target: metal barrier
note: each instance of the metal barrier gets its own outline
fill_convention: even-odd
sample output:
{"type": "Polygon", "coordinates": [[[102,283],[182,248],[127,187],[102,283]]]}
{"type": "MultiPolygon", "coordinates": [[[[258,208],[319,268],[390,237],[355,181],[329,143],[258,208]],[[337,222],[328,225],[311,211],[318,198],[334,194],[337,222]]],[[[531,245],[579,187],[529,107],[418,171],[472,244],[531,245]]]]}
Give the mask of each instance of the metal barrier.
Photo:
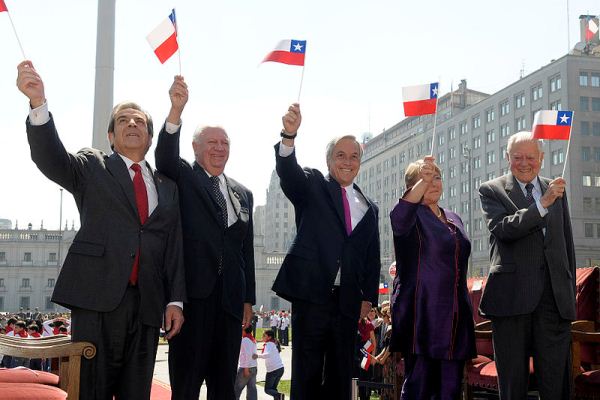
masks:
{"type": "Polygon", "coordinates": [[[382,383],[366,381],[359,381],[358,378],[352,378],[351,387],[351,400],[359,400],[359,387],[362,387],[374,389],[393,389],[395,385],[387,383],[382,383]]]}

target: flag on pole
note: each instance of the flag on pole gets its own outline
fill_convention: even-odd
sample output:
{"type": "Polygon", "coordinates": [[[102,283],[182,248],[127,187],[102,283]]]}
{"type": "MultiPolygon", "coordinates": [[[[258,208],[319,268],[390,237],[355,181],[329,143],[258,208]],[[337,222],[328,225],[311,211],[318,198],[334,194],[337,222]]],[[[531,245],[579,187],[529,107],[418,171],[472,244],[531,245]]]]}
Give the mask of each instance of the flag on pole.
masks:
{"type": "Polygon", "coordinates": [[[175,12],[174,8],[169,16],[169,17],[164,20],[147,36],[147,40],[161,63],[165,63],[178,49],[176,22],[175,12]]]}
{"type": "Polygon", "coordinates": [[[375,348],[375,345],[369,340],[367,340],[363,346],[363,348],[367,353],[371,353],[375,348]]]}
{"type": "Polygon", "coordinates": [[[273,51],[272,51],[264,58],[262,62],[275,62],[287,64],[289,65],[304,66],[304,62],[306,50],[306,40],[300,40],[290,39],[288,40],[283,40],[278,43],[273,51]]]}
{"type": "Polygon", "coordinates": [[[388,283],[386,282],[384,282],[379,284],[379,289],[378,293],[381,294],[388,294],[388,283]]]}
{"type": "Polygon", "coordinates": [[[430,114],[434,114],[436,112],[439,83],[435,82],[430,84],[405,87],[402,88],[404,111],[405,116],[417,116],[430,114]]]}
{"type": "Polygon", "coordinates": [[[568,140],[570,136],[573,116],[573,111],[543,110],[535,112],[532,131],[534,138],[539,139],[562,140],[568,140]]]}
{"type": "Polygon", "coordinates": [[[366,354],[361,361],[361,367],[363,370],[368,371],[369,367],[370,367],[371,361],[372,356],[370,354],[366,354]]]}
{"type": "MultiPolygon", "coordinates": [[[[588,21],[586,29],[586,41],[591,41],[596,33],[598,32],[599,28],[597,24],[595,22],[593,18],[588,18],[588,21]]],[[[0,12],[1,10],[1,4],[0,6],[0,12]]]]}
{"type": "Polygon", "coordinates": [[[0,12],[8,12],[8,10],[4,1],[5,0],[0,0],[0,12]]]}

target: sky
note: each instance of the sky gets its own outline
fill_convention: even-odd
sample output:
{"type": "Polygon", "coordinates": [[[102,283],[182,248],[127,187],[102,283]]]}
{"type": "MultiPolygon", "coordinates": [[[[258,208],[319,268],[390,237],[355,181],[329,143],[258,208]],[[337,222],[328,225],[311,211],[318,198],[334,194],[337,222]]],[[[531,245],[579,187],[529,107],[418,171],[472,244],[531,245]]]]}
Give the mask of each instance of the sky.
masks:
{"type": "MultiPolygon", "coordinates": [[[[265,204],[266,190],[275,164],[273,146],[279,139],[281,118],[290,103],[300,100],[303,119],[296,142],[299,164],[325,170],[325,144],[333,137],[351,133],[359,137],[369,131],[375,135],[403,120],[401,87],[439,81],[442,95],[464,78],[471,89],[493,94],[518,79],[522,68],[527,75],[567,53],[579,39],[579,14],[600,14],[598,0],[457,1],[341,0],[239,0],[203,1],[117,0],[114,87],[114,103],[133,99],[152,114],[158,132],[170,108],[168,90],[179,69],[177,54],[162,66],[144,38],[176,7],[182,72],[189,87],[190,97],[182,118],[181,157],[193,161],[191,138],[197,125],[219,125],[225,128],[231,139],[231,154],[225,173],[254,191],[255,205],[265,204]],[[302,67],[273,63],[259,64],[266,54],[282,39],[308,40],[301,95],[302,67]]],[[[87,0],[5,0],[27,58],[31,60],[44,81],[48,104],[65,147],[72,152],[92,145],[97,1],[87,0]]],[[[0,12],[0,218],[6,218],[24,228],[31,222],[36,230],[43,220],[45,229],[59,229],[60,187],[44,177],[31,160],[25,129],[28,101],[15,85],[17,64],[23,59],[7,14],[0,12]]],[[[70,193],[64,192],[63,219],[79,228],[79,214],[70,193]]],[[[153,165],[156,139],[146,158],[153,165]]]]}

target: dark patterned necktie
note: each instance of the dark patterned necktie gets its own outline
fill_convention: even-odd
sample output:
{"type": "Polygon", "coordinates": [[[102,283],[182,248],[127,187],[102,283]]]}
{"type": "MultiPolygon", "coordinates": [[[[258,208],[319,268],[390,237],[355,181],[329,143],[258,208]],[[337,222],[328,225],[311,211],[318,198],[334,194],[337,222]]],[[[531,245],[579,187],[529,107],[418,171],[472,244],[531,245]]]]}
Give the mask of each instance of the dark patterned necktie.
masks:
{"type": "Polygon", "coordinates": [[[220,189],[220,181],[218,176],[212,176],[210,178],[212,185],[213,193],[218,204],[221,209],[222,213],[222,222],[224,227],[227,228],[228,226],[228,221],[227,206],[226,201],[220,189]]]}
{"type": "Polygon", "coordinates": [[[526,191],[526,195],[525,197],[529,205],[533,204],[534,202],[533,193],[532,193],[534,186],[532,183],[527,183],[525,186],[526,191]]]}

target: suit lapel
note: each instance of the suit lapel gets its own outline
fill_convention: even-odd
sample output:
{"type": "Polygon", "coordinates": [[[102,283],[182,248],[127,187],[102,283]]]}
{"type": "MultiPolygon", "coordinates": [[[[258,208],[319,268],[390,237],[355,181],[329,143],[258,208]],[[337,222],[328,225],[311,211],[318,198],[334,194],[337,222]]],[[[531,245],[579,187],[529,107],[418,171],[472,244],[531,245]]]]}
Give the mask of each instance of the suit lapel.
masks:
{"type": "Polygon", "coordinates": [[[360,229],[362,229],[363,225],[365,225],[372,216],[373,215],[374,217],[374,206],[372,202],[367,198],[356,184],[353,184],[353,188],[362,196],[368,206],[368,208],[365,214],[353,230],[352,234],[360,229]]]}
{"type": "Polygon", "coordinates": [[[153,170],[148,162],[145,163],[150,172],[152,176],[156,190],[157,194],[157,205],[150,215],[149,214],[148,220],[154,217],[158,212],[161,207],[164,200],[171,196],[166,197],[167,193],[165,193],[166,187],[163,183],[163,180],[161,176],[156,174],[153,170]]]}
{"type": "Polygon", "coordinates": [[[508,173],[505,188],[508,196],[518,209],[528,208],[529,204],[526,199],[523,193],[519,184],[512,174],[508,173]]]}
{"type": "Polygon", "coordinates": [[[134,192],[133,183],[128,171],[125,163],[121,157],[115,152],[109,156],[106,162],[107,169],[119,184],[131,206],[132,210],[137,218],[138,212],[134,192]]]}
{"type": "Polygon", "coordinates": [[[341,187],[339,183],[328,174],[325,178],[327,191],[329,193],[329,197],[339,219],[342,227],[344,227],[344,233],[345,231],[345,220],[343,207],[341,195],[341,187]]]}

